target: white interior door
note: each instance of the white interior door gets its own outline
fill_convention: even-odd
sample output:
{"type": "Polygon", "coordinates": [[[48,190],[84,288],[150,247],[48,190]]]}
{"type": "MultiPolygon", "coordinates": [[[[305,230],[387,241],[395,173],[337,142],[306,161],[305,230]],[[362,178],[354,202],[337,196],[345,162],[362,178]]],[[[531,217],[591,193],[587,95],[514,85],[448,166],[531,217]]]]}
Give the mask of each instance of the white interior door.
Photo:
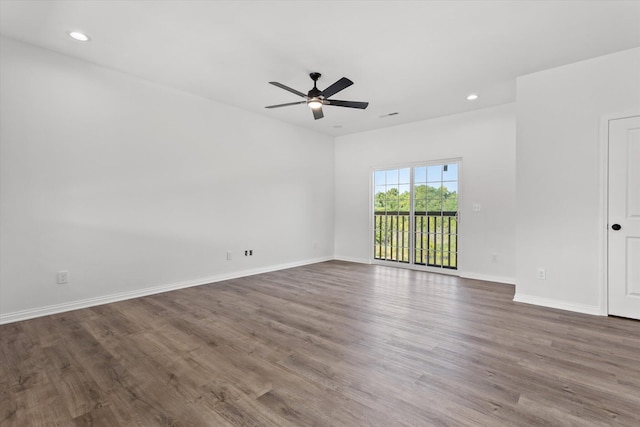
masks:
{"type": "Polygon", "coordinates": [[[640,116],[609,121],[609,131],[608,236],[608,314],[640,319],[640,116]]]}

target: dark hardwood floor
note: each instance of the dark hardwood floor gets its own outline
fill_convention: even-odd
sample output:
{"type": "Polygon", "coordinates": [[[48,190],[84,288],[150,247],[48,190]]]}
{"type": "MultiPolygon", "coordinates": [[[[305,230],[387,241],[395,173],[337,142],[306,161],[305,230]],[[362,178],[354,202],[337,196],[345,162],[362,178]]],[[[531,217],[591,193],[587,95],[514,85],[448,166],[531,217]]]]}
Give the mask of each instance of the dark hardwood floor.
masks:
{"type": "Polygon", "coordinates": [[[1,379],[0,424],[4,426],[76,425],[127,426],[188,425],[203,426],[287,425],[296,426],[518,426],[541,425],[564,426],[640,426],[640,321],[590,316],[513,303],[513,286],[385,267],[333,261],[177,291],[0,326],[1,379]]]}

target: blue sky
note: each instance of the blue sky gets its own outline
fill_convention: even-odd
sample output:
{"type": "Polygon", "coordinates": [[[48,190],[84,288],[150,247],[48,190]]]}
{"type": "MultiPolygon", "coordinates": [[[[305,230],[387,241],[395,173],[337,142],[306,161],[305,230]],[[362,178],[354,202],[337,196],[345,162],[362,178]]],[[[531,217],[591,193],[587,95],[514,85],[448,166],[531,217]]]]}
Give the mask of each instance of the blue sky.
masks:
{"type": "MultiPolygon", "coordinates": [[[[414,167],[414,180],[416,186],[426,184],[433,187],[445,186],[451,192],[458,191],[458,163],[445,164],[414,167]]],[[[386,170],[379,170],[374,172],[374,178],[375,192],[385,192],[392,188],[398,188],[400,194],[410,191],[411,173],[411,167],[386,170]]]]}

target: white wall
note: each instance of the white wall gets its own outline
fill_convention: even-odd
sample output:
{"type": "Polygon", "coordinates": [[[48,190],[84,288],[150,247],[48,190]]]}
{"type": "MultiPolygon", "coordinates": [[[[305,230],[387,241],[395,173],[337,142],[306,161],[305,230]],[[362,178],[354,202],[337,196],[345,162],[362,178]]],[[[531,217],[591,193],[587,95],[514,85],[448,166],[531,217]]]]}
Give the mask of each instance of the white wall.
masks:
{"type": "Polygon", "coordinates": [[[372,168],[450,158],[462,158],[459,255],[459,272],[465,276],[513,283],[515,275],[515,105],[511,104],[487,109],[336,138],[335,149],[335,252],[337,258],[365,262],[370,262],[371,250],[369,228],[370,179],[372,168]],[[481,203],[481,212],[471,212],[473,203],[481,203]],[[496,263],[491,258],[492,252],[498,254],[496,263]]]}
{"type": "Polygon", "coordinates": [[[4,39],[1,43],[0,224],[0,321],[8,321],[150,292],[328,258],[333,256],[334,139],[259,116],[22,43],[4,39]],[[69,285],[56,285],[56,271],[69,270],[69,285]],[[253,248],[255,256],[245,258],[240,251],[253,248]],[[226,261],[226,250],[233,250],[233,261],[226,261]]]}
{"type": "Polygon", "coordinates": [[[2,38],[0,72],[0,323],[131,296],[331,258],[370,262],[369,181],[372,168],[458,157],[462,158],[460,272],[463,276],[517,283],[516,300],[591,313],[602,313],[602,234],[600,126],[603,115],[640,110],[640,49],[630,50],[521,77],[517,82],[517,160],[516,155],[516,105],[508,105],[336,138],[324,136],[32,46],[2,38]],[[56,285],[56,271],[70,270],[70,284],[56,285]],[[537,267],[546,267],[547,281],[534,279],[537,267]],[[470,212],[474,202],[483,205],[480,213],[470,212]],[[244,258],[243,249],[254,249],[255,256],[244,258]],[[233,261],[226,261],[226,250],[233,250],[233,261]]]}
{"type": "Polygon", "coordinates": [[[517,237],[516,300],[594,314],[605,314],[602,299],[603,287],[602,266],[604,222],[601,199],[601,176],[600,129],[602,117],[612,113],[640,110],[640,49],[637,48],[521,77],[517,81],[517,237]],[[547,280],[536,280],[537,267],[545,267],[547,274],[547,280]]]}

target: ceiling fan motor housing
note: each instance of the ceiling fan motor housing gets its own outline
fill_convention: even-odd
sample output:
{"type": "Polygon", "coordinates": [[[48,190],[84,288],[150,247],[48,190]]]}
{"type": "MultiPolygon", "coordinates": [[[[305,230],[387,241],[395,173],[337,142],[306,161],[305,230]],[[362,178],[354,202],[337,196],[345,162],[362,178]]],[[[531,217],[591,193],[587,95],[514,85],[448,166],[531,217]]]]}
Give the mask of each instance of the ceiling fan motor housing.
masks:
{"type": "Polygon", "coordinates": [[[319,90],[316,86],[317,80],[321,77],[321,73],[315,72],[309,73],[311,78],[314,82],[314,86],[308,93],[308,97],[311,98],[317,98],[321,95],[322,91],[319,90]]]}

